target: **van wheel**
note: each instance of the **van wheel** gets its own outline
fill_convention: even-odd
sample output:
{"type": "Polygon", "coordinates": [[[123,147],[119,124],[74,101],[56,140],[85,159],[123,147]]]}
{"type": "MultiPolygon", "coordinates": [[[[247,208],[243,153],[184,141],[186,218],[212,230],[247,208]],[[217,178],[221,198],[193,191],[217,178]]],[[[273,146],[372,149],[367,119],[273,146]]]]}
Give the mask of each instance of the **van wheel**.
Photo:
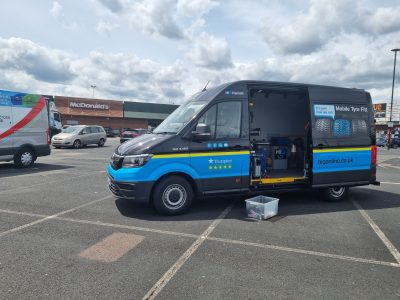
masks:
{"type": "Polygon", "coordinates": [[[75,140],[73,144],[73,148],[77,149],[81,148],[82,144],[80,140],[75,140]]]}
{"type": "Polygon", "coordinates": [[[105,143],[105,140],[102,138],[101,138],[98,143],[98,147],[103,147],[105,143]]]}
{"type": "Polygon", "coordinates": [[[161,180],[155,187],[152,198],[153,204],[158,213],[166,215],[176,215],[181,214],[188,210],[192,203],[194,196],[193,190],[189,182],[185,179],[181,177],[177,176],[171,176],[161,180]]]}
{"type": "Polygon", "coordinates": [[[33,150],[29,148],[24,148],[20,150],[19,150],[15,156],[14,158],[14,162],[17,167],[22,168],[26,168],[32,166],[36,158],[35,154],[33,150]]]}
{"type": "Polygon", "coordinates": [[[348,191],[348,187],[340,186],[338,187],[333,187],[322,190],[323,195],[325,200],[331,202],[338,202],[343,200],[347,197],[348,191]]]}

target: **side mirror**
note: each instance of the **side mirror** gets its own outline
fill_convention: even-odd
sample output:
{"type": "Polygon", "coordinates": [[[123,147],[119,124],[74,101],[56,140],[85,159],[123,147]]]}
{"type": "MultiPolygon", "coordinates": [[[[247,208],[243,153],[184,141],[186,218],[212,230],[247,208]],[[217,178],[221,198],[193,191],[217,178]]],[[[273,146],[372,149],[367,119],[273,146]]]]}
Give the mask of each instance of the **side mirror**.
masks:
{"type": "Polygon", "coordinates": [[[196,127],[196,130],[192,132],[192,137],[196,140],[209,140],[211,137],[211,130],[209,125],[203,123],[199,123],[196,127]]]}

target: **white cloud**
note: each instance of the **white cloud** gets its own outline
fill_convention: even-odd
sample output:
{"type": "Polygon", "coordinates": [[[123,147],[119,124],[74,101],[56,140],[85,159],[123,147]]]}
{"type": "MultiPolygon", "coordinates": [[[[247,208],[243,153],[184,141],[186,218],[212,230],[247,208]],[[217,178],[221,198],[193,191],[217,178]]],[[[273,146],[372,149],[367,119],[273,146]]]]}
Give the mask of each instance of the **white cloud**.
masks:
{"type": "Polygon", "coordinates": [[[51,50],[27,40],[19,38],[1,39],[0,37],[0,68],[7,71],[11,70],[22,71],[32,76],[37,80],[53,83],[60,82],[68,82],[73,76],[73,72],[71,66],[71,57],[58,50],[51,50]]]}
{"type": "Polygon", "coordinates": [[[222,38],[218,38],[203,32],[198,36],[193,38],[193,48],[188,51],[187,57],[193,61],[196,66],[203,67],[213,69],[222,69],[232,67],[232,62],[230,49],[228,44],[226,40],[222,38]]]}
{"type": "Polygon", "coordinates": [[[102,20],[100,20],[97,25],[96,30],[100,33],[104,34],[108,36],[111,36],[111,32],[118,28],[119,26],[119,24],[107,22],[102,20]]]}
{"type": "Polygon", "coordinates": [[[175,12],[176,8],[175,0],[128,1],[128,0],[98,0],[112,12],[124,18],[133,28],[141,30],[151,35],[158,35],[173,39],[182,39],[184,36],[182,29],[177,25],[175,12]]]}
{"type": "Polygon", "coordinates": [[[186,17],[193,17],[198,18],[206,14],[211,10],[219,5],[218,1],[212,0],[178,0],[177,3],[177,13],[186,17]]]}
{"type": "Polygon", "coordinates": [[[79,27],[76,22],[72,22],[68,20],[65,16],[63,12],[63,8],[57,1],[53,1],[52,7],[49,12],[51,16],[53,16],[57,21],[61,23],[64,28],[75,31],[79,29],[79,27]]]}
{"type": "Polygon", "coordinates": [[[392,33],[400,31],[400,7],[384,8],[380,8],[373,10],[366,8],[366,1],[362,0],[350,1],[345,0],[327,1],[311,0],[308,10],[299,12],[289,24],[286,20],[279,22],[273,22],[271,18],[267,21],[262,30],[262,34],[266,42],[279,53],[288,54],[298,53],[301,54],[308,54],[319,50],[327,44],[330,40],[343,33],[351,34],[356,33],[376,37],[382,34],[392,33]]]}

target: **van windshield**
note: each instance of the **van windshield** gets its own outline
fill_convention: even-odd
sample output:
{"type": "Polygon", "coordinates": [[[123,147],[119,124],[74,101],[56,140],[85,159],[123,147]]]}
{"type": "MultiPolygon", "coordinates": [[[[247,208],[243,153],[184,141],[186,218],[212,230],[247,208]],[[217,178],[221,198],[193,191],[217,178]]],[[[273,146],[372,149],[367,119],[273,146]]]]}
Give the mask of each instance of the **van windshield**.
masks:
{"type": "Polygon", "coordinates": [[[195,118],[197,114],[209,101],[189,101],[182,105],[178,108],[161,123],[153,132],[157,134],[158,133],[168,133],[175,134],[179,132],[182,128],[194,118],[195,118]]]}

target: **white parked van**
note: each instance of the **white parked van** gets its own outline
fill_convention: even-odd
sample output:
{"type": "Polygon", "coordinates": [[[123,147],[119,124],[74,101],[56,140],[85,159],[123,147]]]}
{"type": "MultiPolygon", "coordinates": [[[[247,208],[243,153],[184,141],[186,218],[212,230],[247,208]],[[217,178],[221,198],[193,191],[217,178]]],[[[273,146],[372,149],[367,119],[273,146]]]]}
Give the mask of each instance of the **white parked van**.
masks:
{"type": "Polygon", "coordinates": [[[39,156],[45,156],[50,154],[50,139],[49,135],[50,129],[49,123],[50,117],[50,107],[56,108],[51,98],[45,96],[0,90],[0,161],[13,161],[19,167],[28,167],[32,165],[39,156]]]}

